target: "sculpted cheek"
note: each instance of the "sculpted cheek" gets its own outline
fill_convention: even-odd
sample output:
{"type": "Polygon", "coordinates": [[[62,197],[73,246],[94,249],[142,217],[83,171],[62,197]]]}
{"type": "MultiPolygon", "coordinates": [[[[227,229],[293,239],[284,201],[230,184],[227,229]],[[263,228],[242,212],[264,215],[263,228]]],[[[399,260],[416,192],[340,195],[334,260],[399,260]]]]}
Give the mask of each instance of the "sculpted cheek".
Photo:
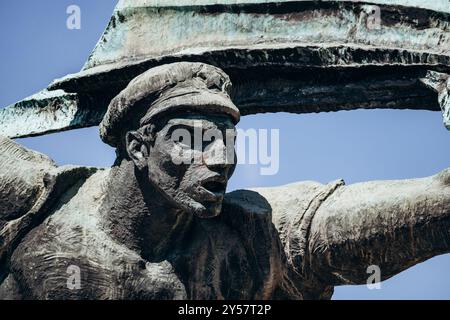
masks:
{"type": "Polygon", "coordinates": [[[197,191],[196,189],[197,187],[196,181],[198,181],[198,178],[196,178],[196,174],[194,170],[189,170],[192,169],[192,165],[185,173],[180,183],[180,189],[189,194],[191,194],[197,191]]]}

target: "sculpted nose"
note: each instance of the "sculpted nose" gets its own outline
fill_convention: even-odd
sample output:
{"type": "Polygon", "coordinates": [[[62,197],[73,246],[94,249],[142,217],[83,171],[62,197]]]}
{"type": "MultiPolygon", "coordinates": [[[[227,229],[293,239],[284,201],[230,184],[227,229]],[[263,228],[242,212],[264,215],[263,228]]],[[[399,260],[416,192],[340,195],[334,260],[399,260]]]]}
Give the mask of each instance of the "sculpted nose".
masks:
{"type": "Polygon", "coordinates": [[[203,154],[204,159],[204,163],[212,170],[216,171],[230,168],[234,163],[234,154],[229,154],[235,151],[229,150],[227,154],[227,147],[222,139],[217,139],[208,146],[205,150],[203,154]]]}

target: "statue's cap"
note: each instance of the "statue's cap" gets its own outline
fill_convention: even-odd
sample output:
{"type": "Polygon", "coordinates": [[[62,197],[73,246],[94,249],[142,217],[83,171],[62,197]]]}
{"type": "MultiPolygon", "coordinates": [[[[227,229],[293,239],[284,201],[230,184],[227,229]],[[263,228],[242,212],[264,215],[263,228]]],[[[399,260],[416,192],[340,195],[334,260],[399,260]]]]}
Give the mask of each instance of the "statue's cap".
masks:
{"type": "Polygon", "coordinates": [[[225,114],[231,117],[235,124],[239,122],[240,114],[239,110],[232,102],[229,96],[231,88],[230,78],[220,69],[210,65],[200,63],[180,62],[161,66],[150,69],[132,80],[125,89],[116,96],[111,102],[100,126],[100,135],[103,141],[112,146],[117,147],[123,140],[126,132],[151,123],[164,116],[177,113],[197,111],[203,113],[225,114]]]}

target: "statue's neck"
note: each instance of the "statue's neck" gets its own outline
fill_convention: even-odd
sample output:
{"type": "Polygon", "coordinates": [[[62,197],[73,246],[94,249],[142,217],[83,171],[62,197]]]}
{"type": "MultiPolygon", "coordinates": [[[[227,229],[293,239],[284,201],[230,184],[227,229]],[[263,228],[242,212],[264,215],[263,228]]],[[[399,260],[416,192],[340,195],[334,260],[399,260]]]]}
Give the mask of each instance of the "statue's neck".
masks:
{"type": "Polygon", "coordinates": [[[112,168],[107,185],[106,195],[101,209],[103,225],[113,239],[137,252],[145,259],[152,262],[164,260],[182,239],[190,227],[192,219],[191,215],[174,208],[167,201],[148,180],[147,175],[136,171],[132,161],[123,160],[121,164],[112,168]]]}

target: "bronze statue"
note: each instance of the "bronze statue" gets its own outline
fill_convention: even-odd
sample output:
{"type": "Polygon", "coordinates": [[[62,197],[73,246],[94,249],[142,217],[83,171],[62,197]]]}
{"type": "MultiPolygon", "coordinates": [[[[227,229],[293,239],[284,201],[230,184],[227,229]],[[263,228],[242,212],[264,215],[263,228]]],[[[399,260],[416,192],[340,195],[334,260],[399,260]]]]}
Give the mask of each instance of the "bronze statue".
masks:
{"type": "Polygon", "coordinates": [[[225,195],[226,183],[235,166],[227,160],[225,139],[216,139],[202,146],[202,162],[174,164],[172,155],[181,141],[173,141],[171,133],[179,127],[194,131],[196,125],[221,131],[232,130],[239,119],[239,112],[229,98],[231,83],[225,73],[217,68],[199,63],[175,63],[149,70],[132,81],[111,103],[100,128],[102,139],[117,148],[117,161],[111,169],[78,168],[57,168],[45,157],[24,149],[7,139],[2,139],[1,154],[6,160],[1,170],[2,196],[2,258],[8,261],[2,271],[5,277],[0,290],[2,298],[62,299],[329,299],[335,285],[366,283],[369,265],[379,265],[384,280],[415,264],[438,254],[450,252],[450,169],[425,179],[371,182],[345,186],[342,180],[327,185],[305,182],[274,188],[236,191],[225,195]],[[74,290],[66,286],[69,266],[79,267],[82,287],[74,290]],[[26,235],[21,231],[37,226],[26,235]],[[13,253],[8,249],[16,243],[13,253]]]}
{"type": "Polygon", "coordinates": [[[302,182],[279,187],[225,192],[228,180],[235,170],[234,133],[241,114],[278,111],[303,112],[331,111],[381,107],[443,110],[445,124],[449,126],[450,61],[448,27],[449,14],[431,14],[443,10],[438,0],[424,7],[387,5],[383,1],[373,0],[382,10],[386,22],[383,31],[386,38],[367,41],[371,36],[365,21],[369,8],[366,3],[338,1],[330,2],[280,1],[276,4],[255,0],[257,4],[222,2],[213,6],[180,4],[156,9],[150,0],[135,8],[129,0],[122,0],[119,4],[106,31],[82,72],[57,81],[41,93],[0,111],[0,182],[0,299],[330,299],[335,285],[366,284],[369,266],[379,266],[382,279],[387,279],[411,266],[437,255],[450,252],[450,168],[427,178],[393,181],[378,181],[347,185],[341,179],[325,185],[314,182],[302,182]],[[98,124],[101,119],[100,134],[103,141],[116,148],[117,158],[113,167],[107,169],[71,166],[58,167],[46,156],[27,149],[9,139],[98,124]],[[198,23],[186,26],[185,47],[175,47],[177,36],[155,46],[157,32],[148,33],[135,31],[149,22],[157,29],[160,21],[170,21],[174,11],[183,18],[186,11],[195,11],[191,18],[211,22],[212,33],[239,34],[228,43],[219,44],[210,39],[211,47],[203,47],[198,23]],[[331,19],[321,34],[309,34],[302,24],[316,26],[322,19],[331,19]],[[186,140],[196,133],[213,133],[199,145],[186,140]],[[354,25],[347,34],[350,44],[340,38],[346,25],[342,19],[354,25]],[[412,41],[417,30],[428,35],[412,41]],[[417,26],[417,15],[430,17],[417,26]],[[306,32],[291,39],[292,30],[306,32]],[[430,49],[435,38],[440,38],[439,45],[430,49]],[[179,129],[192,135],[173,135],[179,129]],[[273,33],[265,32],[268,26],[275,27],[273,33]],[[26,127],[20,122],[33,119],[26,127]],[[389,37],[402,33],[405,37],[389,37]]]}

